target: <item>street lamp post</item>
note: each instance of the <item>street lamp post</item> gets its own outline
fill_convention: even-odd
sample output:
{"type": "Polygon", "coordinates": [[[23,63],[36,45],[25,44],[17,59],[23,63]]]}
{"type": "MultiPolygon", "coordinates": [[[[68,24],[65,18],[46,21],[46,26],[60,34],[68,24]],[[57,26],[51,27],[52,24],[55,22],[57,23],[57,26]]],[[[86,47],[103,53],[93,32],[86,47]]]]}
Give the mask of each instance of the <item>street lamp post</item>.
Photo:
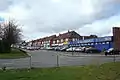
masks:
{"type": "Polygon", "coordinates": [[[0,38],[1,42],[1,50],[3,53],[4,49],[3,42],[2,38],[0,38]]]}
{"type": "Polygon", "coordinates": [[[113,57],[114,61],[113,59],[114,63],[116,61],[116,57],[114,52],[113,51],[114,56],[113,57]]]}
{"type": "Polygon", "coordinates": [[[57,67],[59,67],[59,54],[57,54],[57,67]]]}
{"type": "Polygon", "coordinates": [[[30,70],[32,67],[32,59],[31,61],[32,56],[30,56],[30,70]]]}
{"type": "Polygon", "coordinates": [[[73,45],[72,47],[72,57],[74,53],[73,50],[73,45]]]}

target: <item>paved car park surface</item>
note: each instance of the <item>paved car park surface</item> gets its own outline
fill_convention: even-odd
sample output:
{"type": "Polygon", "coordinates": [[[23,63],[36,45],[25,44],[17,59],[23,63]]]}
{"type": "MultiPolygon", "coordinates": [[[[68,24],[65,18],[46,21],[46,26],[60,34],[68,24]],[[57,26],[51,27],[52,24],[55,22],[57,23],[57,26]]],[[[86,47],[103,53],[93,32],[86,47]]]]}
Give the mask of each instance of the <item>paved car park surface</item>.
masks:
{"type": "MultiPolygon", "coordinates": [[[[98,54],[87,54],[78,52],[74,52],[72,56],[72,52],[65,52],[53,51],[41,50],[37,50],[35,51],[27,51],[32,57],[16,59],[0,59],[0,67],[7,66],[9,68],[22,68],[37,67],[49,67],[64,66],[82,65],[94,64],[98,64],[97,65],[102,63],[109,62],[113,62],[114,60],[114,56],[106,56],[98,54]]],[[[120,56],[116,56],[115,61],[120,61],[120,56]]]]}

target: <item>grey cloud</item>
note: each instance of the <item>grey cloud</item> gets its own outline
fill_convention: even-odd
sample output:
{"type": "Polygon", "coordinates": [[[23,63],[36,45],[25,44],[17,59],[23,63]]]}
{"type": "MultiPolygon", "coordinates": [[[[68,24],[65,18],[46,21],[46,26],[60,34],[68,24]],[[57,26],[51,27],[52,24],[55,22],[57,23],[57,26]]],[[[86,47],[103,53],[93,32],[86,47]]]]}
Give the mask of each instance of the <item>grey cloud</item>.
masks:
{"type": "MultiPolygon", "coordinates": [[[[30,25],[35,26],[33,27],[37,29],[36,30],[43,32],[59,32],[65,30],[72,29],[76,29],[82,27],[86,24],[89,24],[95,21],[96,20],[104,19],[114,15],[118,13],[120,10],[119,6],[116,7],[118,7],[117,11],[116,9],[115,11],[116,6],[114,6],[117,4],[118,5],[118,3],[114,3],[113,2],[113,0],[109,1],[105,1],[101,0],[103,1],[96,3],[100,5],[94,5],[95,9],[95,12],[92,14],[88,16],[84,15],[81,15],[79,11],[80,11],[80,6],[79,4],[74,2],[72,5],[71,3],[65,4],[61,2],[62,3],[53,3],[49,2],[49,1],[45,3],[43,0],[41,3],[41,1],[35,4],[34,7],[31,7],[31,16],[30,14],[31,18],[29,20],[30,22],[29,26],[30,25]],[[111,2],[114,4],[110,4],[111,2]]],[[[28,19],[26,20],[27,22],[28,20],[28,19]]]]}
{"type": "MultiPolygon", "coordinates": [[[[39,32],[48,33],[56,33],[70,29],[73,30],[78,30],[78,28],[84,28],[84,26],[88,24],[92,24],[93,22],[97,20],[106,19],[110,17],[119,13],[120,11],[120,3],[115,1],[118,1],[116,0],[90,0],[91,3],[94,10],[94,12],[90,14],[86,14],[88,15],[82,13],[84,9],[80,6],[83,4],[81,4],[84,0],[58,0],[61,2],[53,2],[50,0],[18,0],[13,0],[13,4],[10,8],[18,6],[24,8],[28,15],[22,19],[18,20],[25,26],[23,27],[28,27],[23,31],[29,30],[26,32],[35,32],[35,31],[39,33],[39,32]]],[[[91,31],[94,31],[92,28],[91,31]]],[[[86,5],[85,3],[84,5],[86,5]]],[[[18,14],[20,14],[19,12],[18,14]]],[[[87,1],[89,0],[86,0],[87,1]]]]}
{"type": "Polygon", "coordinates": [[[9,6],[12,5],[12,1],[8,0],[0,0],[0,13],[2,11],[6,11],[4,10],[8,9],[9,6]]]}

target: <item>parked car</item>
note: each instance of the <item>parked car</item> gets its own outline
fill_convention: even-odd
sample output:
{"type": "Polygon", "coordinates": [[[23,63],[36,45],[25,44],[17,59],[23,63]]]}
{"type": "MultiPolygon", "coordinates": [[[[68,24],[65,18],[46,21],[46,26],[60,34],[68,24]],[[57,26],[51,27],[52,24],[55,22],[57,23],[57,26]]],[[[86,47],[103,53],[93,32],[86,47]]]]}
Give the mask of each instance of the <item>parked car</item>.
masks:
{"type": "Polygon", "coordinates": [[[82,51],[81,47],[76,47],[74,51],[77,52],[82,52],[82,51]]]}
{"type": "Polygon", "coordinates": [[[52,47],[48,47],[47,50],[54,50],[52,47]]]}
{"type": "Polygon", "coordinates": [[[100,53],[101,51],[95,48],[88,48],[90,49],[86,49],[85,52],[88,53],[100,53]]]}
{"type": "Polygon", "coordinates": [[[39,47],[34,47],[34,50],[39,50],[41,48],[39,47]]]}
{"type": "Polygon", "coordinates": [[[81,47],[81,52],[85,52],[86,48],[87,47],[81,47]]]}
{"type": "Polygon", "coordinates": [[[40,47],[40,50],[44,50],[45,48],[44,47],[40,47]]]}
{"type": "Polygon", "coordinates": [[[22,49],[25,49],[25,47],[23,46],[19,47],[22,49]]]}
{"type": "Polygon", "coordinates": [[[60,51],[65,51],[70,47],[62,47],[61,46],[60,51]]]}
{"type": "Polygon", "coordinates": [[[120,51],[118,50],[113,49],[115,48],[111,48],[105,51],[105,55],[109,55],[120,54],[120,51]]]}
{"type": "Polygon", "coordinates": [[[60,51],[61,47],[55,47],[54,50],[56,51],[60,51]]]}
{"type": "Polygon", "coordinates": [[[71,47],[65,50],[68,52],[75,51],[75,47],[71,47]]]}
{"type": "Polygon", "coordinates": [[[27,47],[27,50],[34,50],[34,47],[27,47]]]}

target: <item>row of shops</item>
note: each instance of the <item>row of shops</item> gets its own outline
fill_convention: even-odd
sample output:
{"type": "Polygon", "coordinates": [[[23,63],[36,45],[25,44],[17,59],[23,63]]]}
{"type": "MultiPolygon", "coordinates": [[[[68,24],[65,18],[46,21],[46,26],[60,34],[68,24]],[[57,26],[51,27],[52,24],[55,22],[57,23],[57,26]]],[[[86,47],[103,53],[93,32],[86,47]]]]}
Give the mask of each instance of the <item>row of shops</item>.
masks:
{"type": "MultiPolygon", "coordinates": [[[[55,43],[49,44],[51,43],[46,43],[42,45],[36,44],[32,45],[32,47],[41,47],[47,49],[47,48],[56,47],[67,47],[65,46],[72,47],[93,47],[102,51],[102,50],[106,50],[110,48],[113,48],[113,36],[109,36],[105,37],[101,37],[88,39],[83,40],[79,39],[78,39],[74,41],[65,41],[62,43],[55,44],[57,43],[53,44],[55,43]]],[[[32,42],[30,45],[31,47],[32,42]]]]}
{"type": "Polygon", "coordinates": [[[108,36],[106,37],[92,38],[93,39],[80,40],[68,42],[70,43],[68,45],[72,47],[93,47],[98,49],[102,51],[102,50],[112,48],[113,46],[113,37],[112,36],[108,36]]]}
{"type": "Polygon", "coordinates": [[[68,31],[67,33],[59,34],[59,36],[54,35],[49,37],[42,38],[28,42],[28,45],[26,46],[41,47],[47,48],[54,47],[63,47],[67,46],[72,47],[93,47],[98,49],[101,50],[101,51],[106,49],[106,50],[110,48],[114,48],[120,50],[120,34],[119,36],[120,32],[120,28],[118,27],[113,27],[113,36],[98,37],[94,35],[86,36],[82,36],[77,33],[74,31],[68,31]]]}
{"type": "Polygon", "coordinates": [[[106,50],[110,48],[113,48],[113,36],[108,36],[104,37],[101,37],[88,39],[82,40],[78,40],[66,42],[64,42],[60,44],[52,44],[51,46],[48,44],[44,45],[45,48],[54,47],[67,47],[65,46],[74,47],[93,47],[102,51],[102,50],[106,50]]]}

